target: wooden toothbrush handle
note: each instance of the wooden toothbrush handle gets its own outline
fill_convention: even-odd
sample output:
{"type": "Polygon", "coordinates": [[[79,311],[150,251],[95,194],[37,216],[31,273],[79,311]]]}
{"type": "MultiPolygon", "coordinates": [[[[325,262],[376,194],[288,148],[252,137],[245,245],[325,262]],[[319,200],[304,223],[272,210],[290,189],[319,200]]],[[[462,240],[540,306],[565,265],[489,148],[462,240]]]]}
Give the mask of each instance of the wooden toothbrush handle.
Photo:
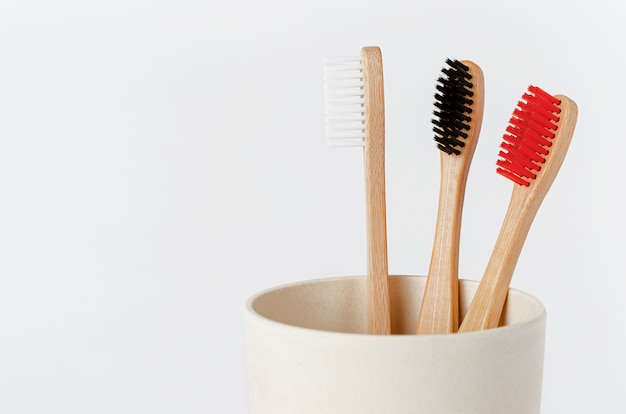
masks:
{"type": "Polygon", "coordinates": [[[364,47],[361,52],[364,79],[365,115],[365,134],[364,153],[366,197],[367,246],[369,296],[368,319],[369,332],[373,334],[391,334],[390,302],[389,297],[386,222],[385,176],[385,124],[383,75],[381,50],[377,47],[364,47]]]}
{"type": "Polygon", "coordinates": [[[458,256],[462,211],[465,188],[465,180],[459,180],[459,168],[458,158],[442,152],[441,157],[441,176],[438,211],[436,225],[435,235],[427,281],[418,319],[417,334],[439,334],[456,332],[458,328],[458,256]]]}
{"type": "Polygon", "coordinates": [[[533,220],[539,208],[540,201],[528,203],[528,192],[526,187],[516,186],[513,191],[510,203],[494,249],[486,269],[468,310],[459,328],[459,332],[467,332],[494,328],[498,326],[514,270],[533,220]]]}

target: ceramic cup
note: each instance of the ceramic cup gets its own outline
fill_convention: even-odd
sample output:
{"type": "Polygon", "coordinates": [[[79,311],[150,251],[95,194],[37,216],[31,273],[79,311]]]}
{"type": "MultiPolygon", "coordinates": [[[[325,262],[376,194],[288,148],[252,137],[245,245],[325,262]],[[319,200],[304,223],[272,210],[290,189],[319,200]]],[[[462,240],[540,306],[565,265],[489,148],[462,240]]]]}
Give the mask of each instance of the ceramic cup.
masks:
{"type": "MultiPolygon", "coordinates": [[[[392,336],[367,335],[367,309],[366,278],[358,276],[304,281],[267,290],[249,298],[245,308],[245,324],[250,414],[491,414],[535,414],[540,412],[546,317],[544,306],[535,298],[518,290],[510,289],[500,328],[459,334],[431,335],[414,335],[426,278],[417,276],[390,276],[390,296],[392,307],[392,336]]],[[[462,318],[477,287],[477,282],[462,280],[460,284],[460,309],[462,318]]]]}

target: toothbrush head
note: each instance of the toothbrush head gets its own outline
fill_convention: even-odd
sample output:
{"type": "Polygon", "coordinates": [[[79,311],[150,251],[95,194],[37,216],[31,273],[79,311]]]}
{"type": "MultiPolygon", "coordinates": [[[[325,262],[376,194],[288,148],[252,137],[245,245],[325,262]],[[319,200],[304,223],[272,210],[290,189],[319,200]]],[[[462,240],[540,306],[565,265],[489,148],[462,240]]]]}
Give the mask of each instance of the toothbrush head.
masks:
{"type": "Polygon", "coordinates": [[[435,118],[431,121],[434,125],[433,129],[438,148],[445,153],[452,155],[459,155],[467,140],[472,123],[472,115],[475,103],[472,79],[469,66],[458,60],[446,59],[447,67],[442,69],[442,75],[438,80],[436,88],[438,92],[435,95],[435,105],[437,109],[434,112],[435,118]]]}
{"type": "Polygon", "coordinates": [[[362,57],[344,57],[326,58],[324,66],[325,101],[326,138],[327,145],[333,147],[340,147],[363,146],[365,138],[365,103],[364,80],[362,57]]]}
{"type": "Polygon", "coordinates": [[[561,110],[561,100],[549,94],[536,86],[530,86],[517,105],[506,129],[499,154],[500,158],[497,162],[497,173],[510,179],[517,184],[527,187],[534,180],[545,162],[557,133],[561,110]]]}

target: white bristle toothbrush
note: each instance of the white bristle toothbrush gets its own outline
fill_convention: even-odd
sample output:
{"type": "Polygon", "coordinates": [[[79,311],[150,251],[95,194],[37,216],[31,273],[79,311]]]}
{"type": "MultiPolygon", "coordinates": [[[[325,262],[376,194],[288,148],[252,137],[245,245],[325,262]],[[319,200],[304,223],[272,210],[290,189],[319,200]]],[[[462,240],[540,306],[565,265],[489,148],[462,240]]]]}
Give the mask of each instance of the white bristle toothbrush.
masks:
{"type": "Polygon", "coordinates": [[[430,265],[421,307],[418,319],[417,334],[438,334],[453,333],[457,331],[459,322],[458,305],[458,271],[460,232],[465,190],[470,166],[477,144],[482,123],[484,103],[484,79],[481,67],[470,61],[448,60],[438,81],[433,124],[437,146],[440,150],[441,176],[437,221],[430,265]]]}
{"type": "Polygon", "coordinates": [[[498,327],[513,273],[531,225],[541,204],[558,173],[569,147],[575,127],[578,111],[575,102],[563,95],[552,96],[536,86],[530,86],[514,111],[506,131],[499,155],[497,172],[510,179],[515,183],[507,212],[487,267],[468,310],[459,328],[459,332],[476,331],[498,327]]]}
{"type": "Polygon", "coordinates": [[[391,334],[391,325],[388,274],[386,222],[385,179],[385,122],[382,56],[380,47],[363,47],[360,57],[327,58],[325,62],[326,140],[329,146],[356,146],[364,148],[364,164],[365,174],[368,292],[368,332],[372,334],[391,334]]]}

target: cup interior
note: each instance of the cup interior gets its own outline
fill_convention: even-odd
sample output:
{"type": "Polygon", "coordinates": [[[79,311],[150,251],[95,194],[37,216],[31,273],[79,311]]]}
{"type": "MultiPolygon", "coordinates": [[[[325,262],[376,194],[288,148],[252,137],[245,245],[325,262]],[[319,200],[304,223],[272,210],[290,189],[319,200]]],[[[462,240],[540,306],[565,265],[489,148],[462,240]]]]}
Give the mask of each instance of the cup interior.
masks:
{"type": "MultiPolygon", "coordinates": [[[[259,316],[278,323],[303,328],[334,332],[367,334],[367,279],[362,276],[352,276],[304,281],[267,290],[256,295],[249,300],[247,306],[249,311],[259,316]]],[[[401,335],[413,335],[415,331],[426,278],[421,276],[390,276],[390,293],[392,334],[401,335]]],[[[529,294],[510,288],[500,323],[501,327],[534,321],[546,312],[540,301],[529,294]]],[[[466,313],[478,283],[470,280],[459,280],[459,307],[461,321],[466,313]]]]}

